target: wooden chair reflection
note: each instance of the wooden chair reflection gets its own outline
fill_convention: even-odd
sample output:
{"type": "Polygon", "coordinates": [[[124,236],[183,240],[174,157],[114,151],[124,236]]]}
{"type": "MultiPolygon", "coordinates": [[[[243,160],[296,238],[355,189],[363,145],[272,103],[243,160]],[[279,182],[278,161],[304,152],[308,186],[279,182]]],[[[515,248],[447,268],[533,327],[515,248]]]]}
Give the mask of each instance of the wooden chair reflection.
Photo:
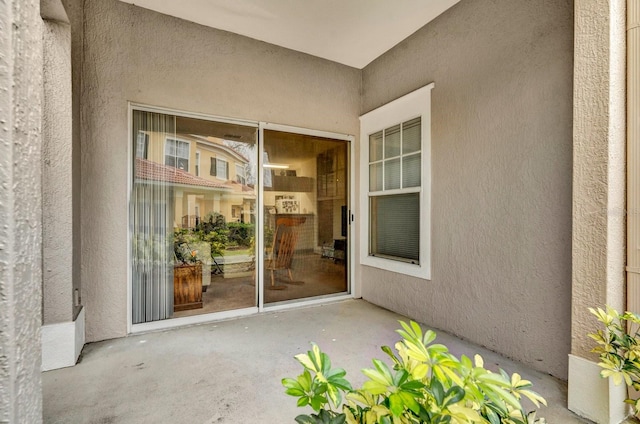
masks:
{"type": "Polygon", "coordinates": [[[291,265],[295,253],[295,249],[299,235],[299,226],[305,223],[306,217],[282,217],[277,219],[276,224],[276,229],[273,238],[273,243],[267,264],[266,269],[270,271],[271,285],[269,288],[275,290],[287,288],[283,285],[276,285],[275,280],[275,272],[281,270],[286,270],[288,274],[289,280],[284,282],[291,284],[303,284],[303,281],[295,281],[292,276],[291,265]]]}

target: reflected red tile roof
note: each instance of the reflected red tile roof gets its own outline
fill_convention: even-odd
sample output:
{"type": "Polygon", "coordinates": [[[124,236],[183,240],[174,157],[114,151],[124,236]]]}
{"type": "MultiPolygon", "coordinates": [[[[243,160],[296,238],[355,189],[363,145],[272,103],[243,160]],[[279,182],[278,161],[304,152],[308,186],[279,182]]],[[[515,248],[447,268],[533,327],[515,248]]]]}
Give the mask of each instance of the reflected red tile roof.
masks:
{"type": "Polygon", "coordinates": [[[195,176],[183,170],[174,167],[161,164],[140,158],[136,158],[135,169],[136,178],[145,180],[166,182],[170,183],[186,185],[212,188],[231,189],[231,186],[223,183],[219,183],[195,176]]]}

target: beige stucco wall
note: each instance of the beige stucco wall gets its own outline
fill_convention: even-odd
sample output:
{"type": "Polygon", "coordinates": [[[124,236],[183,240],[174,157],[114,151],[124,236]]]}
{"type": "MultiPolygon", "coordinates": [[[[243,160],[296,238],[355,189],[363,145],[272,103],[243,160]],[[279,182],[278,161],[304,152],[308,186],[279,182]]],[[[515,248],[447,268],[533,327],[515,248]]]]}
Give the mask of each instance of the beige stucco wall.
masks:
{"type": "Polygon", "coordinates": [[[44,59],[43,88],[44,100],[42,133],[43,141],[42,164],[43,238],[43,294],[42,323],[49,324],[74,321],[73,282],[73,265],[72,150],[72,113],[71,60],[71,32],[69,23],[53,21],[44,21],[44,59]]]}
{"type": "Polygon", "coordinates": [[[530,1],[497,0],[493,1],[462,1],[364,69],[362,109],[364,113],[431,82],[436,82],[432,94],[432,281],[422,280],[366,267],[362,267],[362,296],[367,300],[493,349],[566,380],[571,331],[571,227],[573,2],[568,0],[530,1]]]}
{"type": "Polygon", "coordinates": [[[583,1],[577,2],[575,29],[575,85],[574,120],[573,281],[572,354],[593,360],[598,357],[590,352],[594,343],[585,335],[596,328],[598,322],[588,311],[587,307],[603,307],[606,303],[620,310],[625,308],[624,266],[625,222],[624,218],[625,198],[625,17],[625,2],[621,0],[607,2],[583,1]]]}
{"type": "Polygon", "coordinates": [[[82,216],[81,228],[83,302],[86,308],[86,333],[88,341],[124,336],[127,330],[127,197],[129,158],[127,119],[127,101],[223,116],[265,121],[351,134],[358,132],[360,72],[352,68],[225,32],[193,24],[113,0],[95,0],[85,2],[82,78],[81,188],[82,216]]]}
{"type": "MultiPolygon", "coordinates": [[[[78,292],[78,298],[80,305],[82,301],[81,272],[82,265],[81,226],[81,165],[81,104],[82,87],[81,82],[84,35],[83,26],[83,16],[81,4],[75,0],[62,0],[69,20],[71,24],[72,86],[72,181],[73,247],[73,290],[78,292]]],[[[81,306],[75,306],[74,317],[79,311],[81,306]]]]}
{"type": "Polygon", "coordinates": [[[0,423],[37,423],[42,421],[41,364],[40,330],[41,322],[42,245],[41,204],[41,166],[42,74],[42,44],[43,28],[38,0],[15,0],[0,2],[0,423]]]}

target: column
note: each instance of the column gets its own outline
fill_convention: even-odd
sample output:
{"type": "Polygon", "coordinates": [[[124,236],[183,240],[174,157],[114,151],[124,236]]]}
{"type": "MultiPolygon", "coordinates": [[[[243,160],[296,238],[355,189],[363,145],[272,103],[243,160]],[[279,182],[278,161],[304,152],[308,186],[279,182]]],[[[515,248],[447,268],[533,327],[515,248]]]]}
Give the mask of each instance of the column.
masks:
{"type": "Polygon", "coordinates": [[[588,307],[603,307],[607,304],[623,310],[625,295],[624,266],[625,215],[625,4],[623,0],[576,0],[575,4],[574,89],[573,241],[572,250],[573,263],[572,282],[572,340],[569,358],[569,382],[568,405],[571,410],[598,423],[618,423],[626,416],[626,408],[623,402],[627,388],[615,385],[608,380],[600,378],[597,355],[590,352],[595,344],[586,335],[597,330],[599,322],[588,311],[588,307]]]}
{"type": "Polygon", "coordinates": [[[40,333],[41,319],[42,249],[41,153],[42,73],[42,22],[40,15],[40,0],[10,0],[0,2],[0,423],[37,423],[42,421],[41,360],[40,333]]]}

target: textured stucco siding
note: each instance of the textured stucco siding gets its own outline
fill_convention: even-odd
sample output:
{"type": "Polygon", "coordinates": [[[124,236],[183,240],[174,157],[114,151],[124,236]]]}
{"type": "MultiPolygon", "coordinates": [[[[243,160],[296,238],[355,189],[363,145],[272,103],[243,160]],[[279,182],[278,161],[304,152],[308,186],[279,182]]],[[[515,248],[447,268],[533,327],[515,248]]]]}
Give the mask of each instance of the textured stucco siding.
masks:
{"type": "MultiPolygon", "coordinates": [[[[80,227],[81,227],[81,110],[82,79],[83,35],[83,2],[79,0],[60,0],[71,26],[71,68],[72,102],[71,112],[72,118],[72,160],[71,164],[72,182],[72,202],[73,264],[72,268],[73,276],[73,292],[78,291],[80,303],[82,298],[81,281],[81,264],[82,256],[80,227]]],[[[74,318],[79,313],[80,305],[74,305],[74,318]]]]}
{"type": "Polygon", "coordinates": [[[350,134],[357,134],[360,92],[360,74],[359,70],[229,33],[201,26],[112,0],[85,2],[82,67],[81,200],[82,285],[83,303],[86,308],[86,333],[88,341],[124,336],[127,330],[127,228],[129,172],[129,136],[127,126],[127,101],[223,116],[271,122],[350,134]]]}
{"type": "Polygon", "coordinates": [[[585,358],[595,359],[597,355],[590,353],[593,343],[586,335],[597,327],[597,321],[588,311],[588,307],[603,307],[607,303],[621,311],[625,306],[624,267],[625,222],[624,218],[625,194],[625,1],[617,0],[609,2],[580,1],[576,6],[575,45],[574,156],[573,290],[572,333],[572,353],[585,358]]]}
{"type": "Polygon", "coordinates": [[[42,36],[42,23],[39,13],[39,0],[15,0],[0,2],[0,422],[19,423],[36,423],[42,421],[42,402],[40,369],[41,281],[41,169],[39,165],[41,158],[42,36]]]}
{"type": "Polygon", "coordinates": [[[50,21],[44,21],[44,86],[42,171],[43,234],[43,324],[49,324],[73,321],[73,256],[72,171],[71,60],[71,33],[69,24],[50,21]]]}
{"type": "Polygon", "coordinates": [[[367,300],[485,346],[566,380],[571,331],[571,253],[573,1],[486,0],[461,2],[366,67],[363,72],[363,114],[432,81],[432,142],[431,181],[432,280],[426,281],[362,266],[362,296],[367,300]]]}

